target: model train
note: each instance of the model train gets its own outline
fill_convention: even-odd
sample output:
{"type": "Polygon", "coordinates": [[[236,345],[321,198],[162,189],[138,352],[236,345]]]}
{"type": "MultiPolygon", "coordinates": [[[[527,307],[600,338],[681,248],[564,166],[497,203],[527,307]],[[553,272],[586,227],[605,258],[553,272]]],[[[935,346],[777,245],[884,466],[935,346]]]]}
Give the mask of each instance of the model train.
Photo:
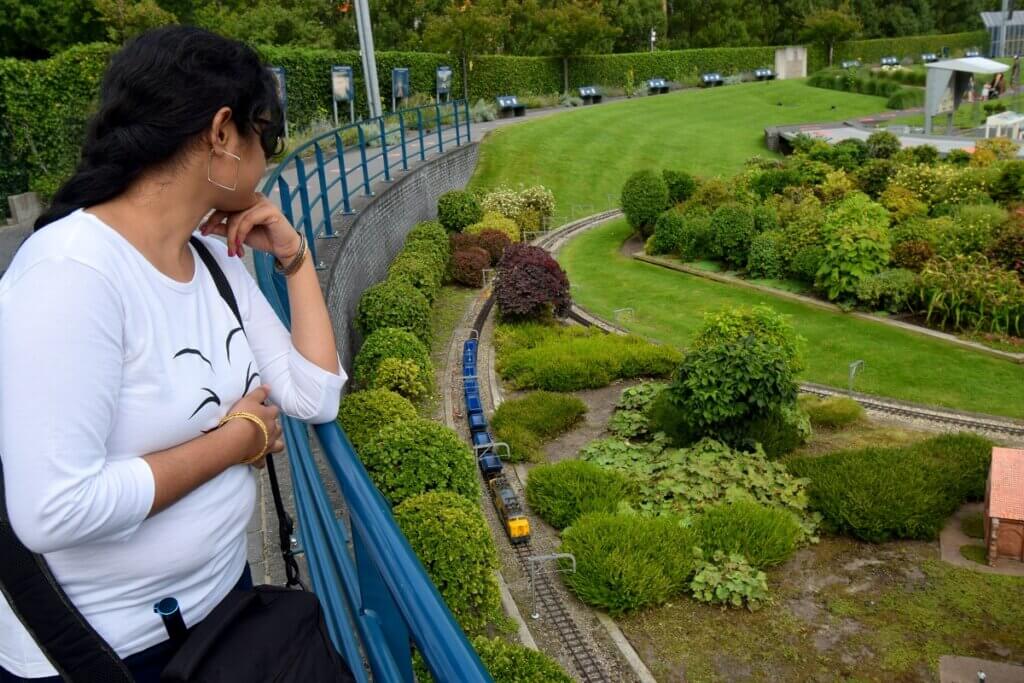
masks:
{"type": "Polygon", "coordinates": [[[508,445],[495,442],[490,433],[480,394],[477,372],[477,361],[478,339],[474,336],[464,342],[462,361],[462,375],[467,419],[470,431],[472,444],[479,468],[487,484],[492,502],[500,516],[504,527],[511,543],[516,544],[530,542],[530,524],[518,496],[505,477],[500,453],[509,454],[508,445]]]}

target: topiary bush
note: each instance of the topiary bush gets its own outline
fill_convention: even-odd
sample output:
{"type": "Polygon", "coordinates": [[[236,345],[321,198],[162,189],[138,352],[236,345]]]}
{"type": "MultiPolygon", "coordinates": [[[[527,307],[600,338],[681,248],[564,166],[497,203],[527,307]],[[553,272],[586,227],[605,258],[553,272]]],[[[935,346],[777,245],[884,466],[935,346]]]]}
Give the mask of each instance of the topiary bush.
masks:
{"type": "Polygon", "coordinates": [[[418,380],[429,388],[432,384],[433,376],[433,368],[428,348],[421,340],[409,331],[396,328],[382,328],[372,333],[365,339],[354,360],[354,379],[357,386],[365,387],[374,385],[378,369],[382,361],[387,358],[406,360],[416,364],[419,369],[418,380]]]}
{"type": "Polygon", "coordinates": [[[502,233],[508,238],[510,242],[520,242],[520,229],[515,220],[503,216],[502,214],[494,212],[486,212],[481,219],[481,220],[465,228],[465,232],[469,234],[478,235],[486,231],[496,231],[502,233]]]}
{"type": "Polygon", "coordinates": [[[745,497],[710,507],[698,516],[694,528],[697,541],[702,550],[708,553],[723,552],[728,554],[737,553],[746,557],[752,566],[760,569],[781,564],[793,554],[804,537],[799,520],[791,511],[775,506],[764,505],[745,497]]]}
{"type": "Polygon", "coordinates": [[[840,429],[860,421],[864,416],[864,410],[861,405],[851,398],[836,396],[821,398],[810,396],[800,396],[799,405],[807,412],[813,426],[835,429],[840,429]]]}
{"type": "Polygon", "coordinates": [[[565,460],[554,464],[542,465],[530,470],[526,486],[526,498],[530,508],[549,524],[558,529],[562,529],[572,524],[582,515],[593,512],[613,513],[617,510],[620,502],[627,500],[630,486],[629,481],[619,473],[599,467],[591,463],[577,460],[565,460]]]}
{"type": "Polygon", "coordinates": [[[437,207],[438,221],[449,232],[461,232],[464,228],[481,220],[483,212],[475,195],[470,192],[459,190],[453,190],[443,194],[439,197],[437,207]]]}
{"type": "Polygon", "coordinates": [[[819,457],[804,457],[791,459],[786,465],[795,475],[810,479],[809,492],[812,506],[823,514],[826,522],[833,531],[876,543],[899,539],[934,540],[950,515],[966,501],[981,499],[984,495],[992,443],[975,435],[960,434],[939,436],[904,448],[874,448],[834,453],[819,457]]]}
{"type": "Polygon", "coordinates": [[[899,138],[895,135],[887,131],[881,130],[872,133],[868,138],[866,142],[868,156],[873,159],[888,159],[895,155],[902,147],[899,138]]]}
{"type": "Polygon", "coordinates": [[[692,534],[671,517],[647,517],[631,514],[590,513],[581,517],[563,532],[561,552],[572,553],[576,559],[577,572],[563,574],[564,583],[586,604],[604,609],[614,616],[651,606],[661,605],[683,590],[693,572],[695,562],[692,534]]]}
{"type": "Polygon", "coordinates": [[[357,309],[356,324],[362,334],[369,335],[382,328],[399,328],[411,332],[424,342],[429,343],[431,334],[430,321],[430,304],[424,295],[414,287],[406,282],[395,280],[386,280],[365,290],[360,299],[357,309]]]}
{"type": "Polygon", "coordinates": [[[455,252],[451,260],[450,270],[452,281],[466,286],[479,288],[483,286],[483,270],[490,266],[490,256],[487,251],[479,247],[468,247],[455,252]]]}
{"type": "Polygon", "coordinates": [[[694,261],[705,257],[710,253],[711,229],[710,215],[700,212],[690,212],[684,216],[683,223],[678,242],[679,257],[684,261],[694,261]]]}
{"type": "Polygon", "coordinates": [[[349,393],[341,401],[337,420],[358,453],[384,426],[418,418],[415,407],[409,400],[398,394],[384,389],[371,389],[349,393]]]}
{"type": "Polygon", "coordinates": [[[463,233],[454,233],[450,235],[449,242],[450,250],[452,253],[474,247],[480,248],[480,239],[479,235],[463,233]]]}
{"type": "Polygon", "coordinates": [[[620,199],[620,205],[630,225],[646,239],[652,232],[659,215],[669,207],[669,191],[662,177],[648,170],[642,170],[631,175],[623,187],[620,199]]]}
{"type": "MultiPolygon", "coordinates": [[[[471,641],[482,662],[496,683],[573,683],[571,679],[554,660],[541,652],[516,644],[508,643],[498,638],[487,638],[483,636],[477,636],[471,641]]],[[[418,676],[418,680],[426,680],[418,676]]]]}
{"type": "Polygon", "coordinates": [[[413,496],[436,490],[450,491],[475,501],[479,493],[475,470],[475,459],[468,445],[462,441],[456,432],[436,422],[420,418],[416,418],[385,426],[363,446],[359,456],[377,487],[388,501],[396,505],[413,496]]]}
{"type": "Polygon", "coordinates": [[[393,510],[395,520],[452,613],[468,634],[482,633],[487,625],[502,618],[501,598],[495,574],[499,566],[496,548],[487,522],[477,502],[451,492],[435,491],[408,498],[393,510]]]}
{"type": "Polygon", "coordinates": [[[911,300],[916,296],[917,282],[917,277],[912,271],[904,269],[888,269],[865,277],[860,280],[856,287],[855,296],[858,303],[874,311],[886,311],[890,313],[896,313],[906,308],[911,300]]]}
{"type": "Polygon", "coordinates": [[[407,248],[414,244],[423,243],[430,245],[432,251],[436,252],[442,259],[446,263],[451,253],[451,248],[449,240],[449,235],[439,221],[433,220],[419,223],[407,235],[405,243],[407,248]]]}
{"type": "Polygon", "coordinates": [[[885,208],[869,199],[866,195],[855,193],[835,206],[830,213],[823,230],[826,238],[825,253],[817,274],[815,284],[832,300],[852,298],[855,294],[857,286],[863,278],[884,269],[890,260],[889,216],[885,208]]]}
{"type": "Polygon", "coordinates": [[[692,196],[697,187],[697,183],[694,177],[687,172],[667,169],[662,171],[662,176],[668,191],[668,201],[672,204],[679,204],[684,202],[692,196]]]}
{"type": "Polygon", "coordinates": [[[506,247],[507,247],[513,242],[506,234],[500,231],[487,229],[482,231],[477,235],[479,247],[488,252],[491,266],[497,265],[506,247]]]}
{"type": "Polygon", "coordinates": [[[676,211],[670,210],[661,214],[656,221],[653,235],[649,243],[650,247],[648,254],[671,254],[677,252],[679,248],[679,243],[684,231],[684,218],[676,211]]]}
{"type": "Polygon", "coordinates": [[[549,315],[562,316],[568,313],[571,303],[568,278],[561,266],[542,248],[524,244],[514,244],[506,249],[499,265],[494,290],[499,311],[503,318],[511,320],[539,319],[549,315]]]}
{"type": "Polygon", "coordinates": [[[422,380],[422,370],[417,363],[410,360],[395,358],[384,358],[378,366],[373,380],[370,385],[373,389],[386,389],[399,394],[413,401],[419,401],[427,396],[429,389],[428,384],[422,380]]]}
{"type": "Polygon", "coordinates": [[[735,201],[718,207],[711,216],[710,224],[712,255],[723,260],[730,265],[741,267],[746,264],[751,241],[754,235],[754,216],[750,208],[735,201]]]}
{"type": "Polygon", "coordinates": [[[392,281],[404,282],[416,288],[426,299],[428,303],[432,303],[439,292],[442,282],[443,270],[437,269],[438,262],[429,257],[411,252],[402,251],[390,264],[388,272],[388,279],[392,281]]]}
{"type": "Polygon", "coordinates": [[[747,270],[750,275],[757,278],[780,279],[785,276],[785,268],[783,254],[785,247],[785,239],[781,231],[770,231],[755,236],[751,241],[747,263],[747,270]]]}
{"type": "Polygon", "coordinates": [[[745,607],[751,611],[755,611],[770,601],[766,574],[752,567],[743,555],[735,553],[730,554],[716,552],[709,558],[700,560],[696,566],[695,573],[689,587],[695,599],[705,602],[740,608],[745,607]]]}

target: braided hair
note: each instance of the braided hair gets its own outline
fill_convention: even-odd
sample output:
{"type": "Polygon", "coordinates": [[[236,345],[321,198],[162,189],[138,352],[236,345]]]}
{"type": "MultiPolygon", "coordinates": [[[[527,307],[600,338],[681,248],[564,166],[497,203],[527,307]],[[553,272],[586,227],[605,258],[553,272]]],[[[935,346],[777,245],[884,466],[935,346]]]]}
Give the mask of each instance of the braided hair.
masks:
{"type": "Polygon", "coordinates": [[[102,80],[98,109],[90,120],[76,171],[55,193],[51,206],[35,221],[35,231],[79,209],[105,202],[123,193],[144,171],[170,161],[208,129],[217,110],[228,106],[241,135],[257,134],[268,158],[278,151],[284,119],[274,79],[251,47],[199,28],[184,26],[169,26],[142,33],[113,56],[102,80]]]}

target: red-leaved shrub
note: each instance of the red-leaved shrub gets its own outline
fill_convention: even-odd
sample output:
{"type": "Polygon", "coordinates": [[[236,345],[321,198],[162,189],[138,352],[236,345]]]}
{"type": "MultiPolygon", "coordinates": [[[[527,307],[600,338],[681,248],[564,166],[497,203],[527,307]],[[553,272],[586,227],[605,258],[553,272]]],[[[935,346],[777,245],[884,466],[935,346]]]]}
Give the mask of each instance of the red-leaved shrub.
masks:
{"type": "Polygon", "coordinates": [[[498,271],[495,287],[495,294],[500,313],[506,319],[526,319],[543,317],[549,310],[557,316],[568,314],[571,303],[568,278],[557,262],[542,248],[520,243],[507,246],[498,265],[498,271]]]}
{"type": "Polygon", "coordinates": [[[454,233],[450,235],[449,240],[452,254],[457,251],[464,250],[474,247],[480,247],[479,235],[475,234],[461,233],[454,233]]]}
{"type": "Polygon", "coordinates": [[[483,270],[490,266],[490,256],[486,251],[478,247],[472,246],[455,252],[451,259],[451,276],[453,281],[471,287],[483,287],[483,270]]]}
{"type": "Polygon", "coordinates": [[[485,230],[475,235],[478,239],[478,246],[489,253],[491,265],[495,265],[499,262],[504,251],[512,242],[505,233],[495,230],[485,230]]]}

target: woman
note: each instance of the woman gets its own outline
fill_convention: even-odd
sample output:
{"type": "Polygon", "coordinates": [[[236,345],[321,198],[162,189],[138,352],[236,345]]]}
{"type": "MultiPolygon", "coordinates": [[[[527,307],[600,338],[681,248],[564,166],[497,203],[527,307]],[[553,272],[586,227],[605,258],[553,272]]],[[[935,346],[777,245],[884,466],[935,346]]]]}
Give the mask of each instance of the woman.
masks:
{"type": "MultiPolygon", "coordinates": [[[[73,604],[124,660],[139,682],[155,681],[172,652],[153,604],[162,597],[176,597],[189,627],[200,621],[235,587],[252,586],[246,563],[246,530],[254,510],[256,473],[266,454],[283,450],[278,410],[313,423],[333,420],[344,380],[326,307],[304,242],[275,206],[254,191],[279,143],[283,118],[272,77],[250,48],[196,28],[170,26],[144,34],[116,53],[108,67],[76,172],[60,190],[0,282],[0,446],[9,515],[14,532],[28,548],[43,555],[73,604]],[[273,254],[287,275],[293,332],[283,327],[240,260],[247,247],[273,254]],[[189,240],[195,232],[225,273],[241,310],[243,331],[189,240]]],[[[55,672],[4,600],[0,597],[0,682],[53,679],[55,672]]]]}

